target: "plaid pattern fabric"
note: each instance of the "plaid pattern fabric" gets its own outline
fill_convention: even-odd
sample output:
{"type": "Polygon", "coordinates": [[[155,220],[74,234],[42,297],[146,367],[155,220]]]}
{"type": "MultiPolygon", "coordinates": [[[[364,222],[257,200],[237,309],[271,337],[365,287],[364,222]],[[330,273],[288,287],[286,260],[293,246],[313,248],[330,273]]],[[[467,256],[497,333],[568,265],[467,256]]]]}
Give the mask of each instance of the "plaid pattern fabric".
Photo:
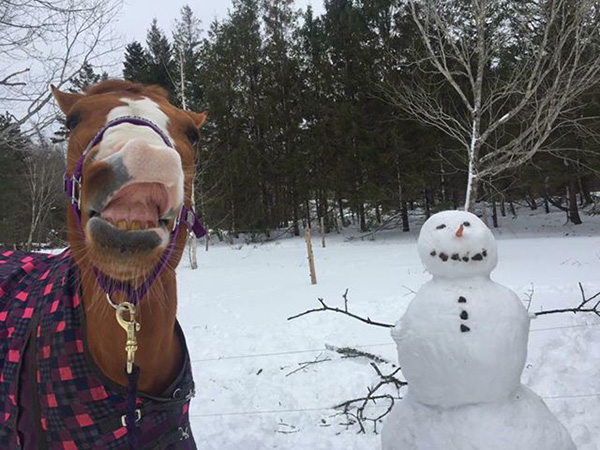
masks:
{"type": "MultiPolygon", "coordinates": [[[[117,450],[128,448],[126,429],[120,420],[126,411],[126,389],[110,381],[99,372],[87,350],[85,336],[85,317],[79,294],[78,270],[68,250],[59,255],[40,254],[8,251],[0,253],[0,449],[21,449],[17,430],[19,377],[24,358],[31,358],[29,352],[35,351],[36,386],[23,386],[22,389],[31,389],[39,404],[38,424],[31,424],[31,432],[40,426],[42,438],[51,450],[79,450],[94,449],[117,450]],[[28,342],[35,343],[25,350],[28,342]]],[[[185,361],[182,371],[173,386],[159,398],[138,393],[138,406],[142,414],[137,424],[139,448],[145,450],[162,449],[197,449],[189,427],[189,404],[194,388],[189,358],[181,330],[178,329],[185,352],[185,361]]]]}

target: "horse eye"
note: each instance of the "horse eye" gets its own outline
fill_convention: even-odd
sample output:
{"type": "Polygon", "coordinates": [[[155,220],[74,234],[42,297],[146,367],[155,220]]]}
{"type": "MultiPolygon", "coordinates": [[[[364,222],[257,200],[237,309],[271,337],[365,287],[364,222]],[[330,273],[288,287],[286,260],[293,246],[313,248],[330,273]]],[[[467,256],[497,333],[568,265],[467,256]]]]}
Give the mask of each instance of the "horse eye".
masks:
{"type": "Polygon", "coordinates": [[[470,226],[471,225],[470,222],[466,221],[462,223],[464,224],[463,225],[466,227],[470,226]]]}
{"type": "Polygon", "coordinates": [[[72,131],[78,124],[80,120],[80,118],[79,114],[72,114],[68,116],[67,115],[65,123],[68,130],[72,131]]]}
{"type": "Polygon", "coordinates": [[[447,226],[444,224],[440,224],[442,225],[439,225],[435,228],[438,229],[443,229],[447,226]]]}
{"type": "Polygon", "coordinates": [[[192,145],[196,145],[199,141],[199,134],[197,129],[192,127],[189,127],[186,132],[186,136],[189,141],[192,145]]]}

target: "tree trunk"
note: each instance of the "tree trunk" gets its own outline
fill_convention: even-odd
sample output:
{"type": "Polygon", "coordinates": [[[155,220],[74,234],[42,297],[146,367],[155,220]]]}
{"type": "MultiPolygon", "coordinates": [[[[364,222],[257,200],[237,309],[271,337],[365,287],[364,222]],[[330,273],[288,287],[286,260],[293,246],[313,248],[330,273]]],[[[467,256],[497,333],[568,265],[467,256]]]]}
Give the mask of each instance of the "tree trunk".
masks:
{"type": "Polygon", "coordinates": [[[335,229],[336,233],[340,234],[340,229],[339,222],[335,209],[332,210],[333,221],[333,225],[335,229]]]}
{"type": "Polygon", "coordinates": [[[588,185],[584,177],[580,177],[579,180],[580,191],[582,198],[582,206],[586,206],[592,204],[593,202],[588,185]]]}
{"type": "Polygon", "coordinates": [[[569,221],[575,225],[578,225],[582,223],[579,213],[578,208],[576,195],[577,191],[577,183],[575,179],[570,181],[570,182],[567,188],[568,192],[568,198],[569,204],[568,217],[569,221]]]}
{"type": "Polygon", "coordinates": [[[406,201],[402,201],[401,210],[402,222],[403,232],[407,232],[411,230],[410,229],[408,214],[408,206],[406,201]]]}
{"type": "Polygon", "coordinates": [[[548,214],[550,213],[549,203],[548,201],[548,197],[546,196],[544,196],[544,205],[545,213],[548,214]]]}
{"type": "Polygon", "coordinates": [[[401,181],[399,169],[397,169],[398,194],[399,198],[398,199],[400,204],[402,223],[403,232],[406,232],[410,231],[408,216],[408,206],[406,201],[404,198],[404,190],[403,192],[401,181]]]}
{"type": "Polygon", "coordinates": [[[309,227],[311,222],[311,217],[310,204],[309,200],[305,200],[305,217],[306,223],[307,223],[309,227]]]}
{"type": "Polygon", "coordinates": [[[37,198],[32,194],[32,202],[31,215],[32,213],[31,221],[26,248],[27,253],[32,251],[32,246],[34,234],[37,227],[38,218],[38,214],[36,210],[36,204],[37,198]]]}
{"type": "Polygon", "coordinates": [[[533,210],[537,210],[537,204],[536,199],[534,193],[530,190],[529,190],[526,197],[528,203],[532,211],[533,210]]]}
{"type": "Polygon", "coordinates": [[[300,219],[299,216],[298,200],[295,193],[294,192],[293,199],[293,232],[294,236],[299,236],[300,232],[299,231],[299,226],[298,224],[300,219]]]}
{"type": "Polygon", "coordinates": [[[325,233],[330,231],[332,227],[331,226],[331,219],[329,214],[328,213],[329,207],[326,193],[323,193],[321,203],[321,212],[320,216],[323,220],[324,231],[325,233]]]}
{"type": "Polygon", "coordinates": [[[361,200],[359,204],[359,211],[358,211],[360,223],[360,230],[364,232],[365,231],[367,230],[366,224],[365,209],[364,205],[361,200]]]}
{"type": "Polygon", "coordinates": [[[506,215],[505,199],[504,195],[501,196],[500,205],[500,209],[502,217],[505,217],[506,215]]]}
{"type": "Polygon", "coordinates": [[[341,221],[341,224],[342,228],[343,228],[347,226],[346,221],[344,215],[343,202],[340,195],[339,197],[338,195],[338,200],[337,200],[339,212],[339,216],[341,221]]]}
{"type": "Polygon", "coordinates": [[[428,218],[431,216],[431,208],[429,196],[426,190],[425,190],[423,194],[423,198],[425,207],[425,217],[428,218]]]}
{"type": "Polygon", "coordinates": [[[487,201],[483,201],[481,202],[481,206],[482,214],[481,219],[487,227],[489,227],[488,212],[487,201]]]}
{"type": "Polygon", "coordinates": [[[492,216],[493,226],[494,228],[498,228],[498,218],[497,207],[495,198],[492,198],[492,216]]]}
{"type": "Polygon", "coordinates": [[[465,210],[470,212],[474,212],[474,210],[477,199],[479,188],[479,178],[475,175],[469,175],[469,180],[465,202],[465,210]]]}
{"type": "MultiPolygon", "coordinates": [[[[441,191],[440,196],[440,201],[444,202],[447,200],[446,183],[445,172],[443,162],[442,160],[440,163],[440,187],[441,191]]],[[[438,152],[441,156],[441,151],[438,150],[438,152]]]]}
{"type": "Polygon", "coordinates": [[[459,209],[459,201],[458,197],[457,192],[458,191],[454,190],[452,192],[452,201],[454,211],[459,209]]]}

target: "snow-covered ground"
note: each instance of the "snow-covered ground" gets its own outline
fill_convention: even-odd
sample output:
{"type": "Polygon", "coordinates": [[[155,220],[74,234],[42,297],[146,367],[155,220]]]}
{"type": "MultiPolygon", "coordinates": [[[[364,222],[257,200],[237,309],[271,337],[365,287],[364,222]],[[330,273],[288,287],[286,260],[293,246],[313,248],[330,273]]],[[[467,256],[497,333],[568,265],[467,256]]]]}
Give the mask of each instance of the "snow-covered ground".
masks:
{"type": "MultiPolygon", "coordinates": [[[[201,450],[305,449],[316,450],[379,450],[379,437],[370,426],[366,434],[357,434],[357,426],[346,427],[345,419],[329,408],[340,402],[363,395],[378,378],[366,358],[344,359],[337,353],[326,350],[325,345],[358,347],[392,362],[379,365],[384,373],[392,372],[397,353],[388,329],[369,326],[335,313],[320,312],[289,321],[287,317],[318,306],[318,296],[334,306],[343,306],[342,294],[349,288],[349,308],[355,313],[393,324],[402,314],[417,289],[429,278],[418,258],[415,242],[420,222],[416,217],[412,233],[390,231],[377,234],[374,240],[347,240],[350,234],[328,236],[326,249],[314,238],[318,285],[310,286],[304,241],[296,237],[265,244],[211,246],[207,253],[199,246],[199,270],[191,271],[185,259],[179,269],[179,318],[188,339],[198,393],[192,404],[192,428],[201,450]],[[318,359],[331,359],[297,371],[301,363],[318,359]]],[[[517,292],[527,305],[527,296],[532,295],[530,311],[575,306],[580,300],[579,281],[590,296],[600,290],[600,217],[583,216],[583,226],[564,225],[564,213],[547,214],[520,210],[518,218],[500,218],[501,229],[495,230],[499,249],[499,265],[491,277],[517,292]]],[[[600,318],[590,315],[557,314],[539,317],[532,322],[528,358],[522,381],[545,399],[548,406],[568,428],[579,450],[600,450],[600,318]]],[[[373,415],[383,411],[375,407],[373,415]]]]}

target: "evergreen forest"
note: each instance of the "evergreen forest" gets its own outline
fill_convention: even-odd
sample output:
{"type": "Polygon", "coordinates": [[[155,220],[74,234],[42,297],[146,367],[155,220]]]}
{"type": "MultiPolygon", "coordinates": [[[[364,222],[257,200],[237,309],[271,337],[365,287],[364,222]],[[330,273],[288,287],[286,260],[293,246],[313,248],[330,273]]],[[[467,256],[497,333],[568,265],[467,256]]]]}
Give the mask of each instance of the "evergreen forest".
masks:
{"type": "MultiPolygon", "coordinates": [[[[585,1],[543,0],[538,2],[466,0],[325,0],[323,14],[297,8],[292,0],[234,0],[227,17],[209,24],[201,23],[189,5],[182,8],[170,36],[155,21],[149,23],[145,42],[129,42],[123,54],[122,73],[109,73],[132,81],[163,86],[178,107],[209,114],[197,150],[196,209],[211,230],[220,237],[244,233],[256,239],[270,239],[287,234],[299,235],[303,226],[322,224],[328,233],[353,225],[363,232],[395,227],[408,232],[410,214],[429,214],[442,209],[465,208],[490,217],[489,226],[498,226],[498,215],[515,215],[515,205],[565,211],[565,220],[577,225],[600,210],[600,74],[598,10],[585,1]]],[[[27,171],[25,148],[45,139],[19,138],[19,128],[11,127],[9,114],[0,117],[0,130],[9,126],[12,138],[2,140],[0,187],[3,207],[0,218],[0,243],[7,245],[64,240],[65,201],[58,188],[52,191],[34,235],[20,224],[31,222],[31,207],[21,208],[24,184],[13,174],[27,171]]],[[[53,188],[61,184],[60,149],[69,133],[63,126],[46,145],[50,168],[55,166],[53,188]]],[[[109,76],[103,68],[87,63],[68,85],[74,92],[109,76]]]]}

